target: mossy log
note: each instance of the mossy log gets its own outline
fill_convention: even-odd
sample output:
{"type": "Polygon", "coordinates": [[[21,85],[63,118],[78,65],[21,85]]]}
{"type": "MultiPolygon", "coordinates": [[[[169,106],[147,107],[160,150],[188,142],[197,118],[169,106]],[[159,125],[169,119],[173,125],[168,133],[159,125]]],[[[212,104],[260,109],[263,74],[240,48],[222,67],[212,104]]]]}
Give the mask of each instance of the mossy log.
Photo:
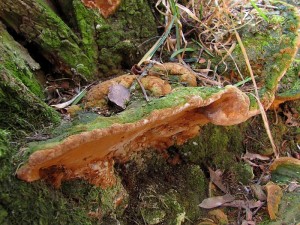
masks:
{"type": "MultiPolygon", "coordinates": [[[[140,165],[150,164],[145,173],[141,168],[133,169],[128,163],[119,171],[123,177],[123,185],[116,175],[111,159],[124,163],[129,157],[127,150],[137,151],[149,147],[164,149],[173,144],[180,144],[198,133],[199,126],[209,121],[216,124],[227,125],[241,122],[258,112],[247,96],[235,87],[230,86],[225,88],[179,88],[168,96],[146,103],[140,103],[140,107],[126,111],[118,115],[108,118],[100,117],[96,114],[86,114],[82,120],[75,121],[64,129],[59,128],[52,134],[58,136],[45,143],[33,143],[27,151],[19,150],[12,144],[7,131],[0,130],[0,224],[98,224],[100,220],[104,223],[115,224],[153,223],[176,224],[196,224],[201,212],[197,204],[205,197],[207,181],[205,175],[201,169],[205,164],[232,171],[236,176],[238,182],[247,183],[253,174],[250,167],[241,163],[236,164],[236,159],[246,150],[260,151],[263,146],[245,145],[244,141],[248,134],[240,127],[222,127],[211,125],[203,127],[201,134],[184,146],[180,154],[185,163],[181,165],[168,164],[163,159],[151,161],[151,156],[133,163],[140,165]],[[99,177],[102,173],[113,176],[115,186],[103,190],[77,178],[83,178],[96,185],[102,185],[107,177],[99,177]],[[42,181],[27,183],[15,178],[15,173],[20,167],[19,176],[29,180],[44,178],[57,186],[61,185],[59,190],[54,190],[42,181]],[[130,208],[124,213],[127,204],[128,196],[124,188],[124,182],[130,192],[130,208]],[[82,157],[78,152],[68,159],[68,150],[83,150],[82,157]],[[107,157],[99,160],[99,156],[107,154],[101,148],[105,145],[109,147],[105,150],[111,150],[107,157]],[[34,156],[30,157],[28,164],[22,165],[32,151],[34,156]],[[104,133],[111,139],[102,143],[104,133]],[[84,164],[83,168],[74,168],[78,163],[84,164]],[[122,141],[122,134],[126,134],[127,142],[122,141]],[[78,145],[73,145],[74,141],[79,141],[78,145]],[[93,156],[93,149],[98,153],[93,156]]],[[[1,64],[0,98],[3,109],[9,109],[1,119],[1,126],[29,130],[24,124],[18,124],[21,117],[29,126],[34,123],[44,124],[47,120],[55,121],[56,115],[37,96],[42,96],[41,90],[34,80],[33,70],[38,66],[16,42],[7,46],[8,40],[14,40],[3,30],[4,44],[0,48],[4,53],[3,57],[12,57],[9,65],[1,64]],[[15,115],[10,123],[6,122],[15,115]]],[[[64,21],[72,30],[77,45],[88,59],[83,62],[107,61],[97,67],[97,71],[117,71],[122,61],[123,54],[129,53],[130,59],[135,53],[135,44],[127,40],[126,32],[112,32],[114,25],[122,26],[124,21],[120,23],[112,17],[103,22],[103,18],[96,16],[101,22],[91,29],[86,19],[92,17],[96,12],[82,7],[81,1],[65,1],[57,1],[61,6],[65,3],[65,9],[57,14],[65,15],[64,21]],[[117,54],[113,61],[110,56],[117,54]],[[95,34],[97,38],[88,39],[95,34]],[[104,47],[95,49],[95,45],[104,47]],[[79,12],[86,9],[86,14],[79,12]],[[88,52],[89,47],[95,51],[88,52]]],[[[275,75],[269,73],[270,84],[268,100],[273,98],[276,85],[292,58],[289,50],[275,75]]],[[[86,78],[91,79],[83,66],[75,67],[79,64],[61,61],[57,69],[68,74],[80,74],[86,78]]],[[[135,27],[129,33],[146,37],[149,30],[139,27],[139,18],[143,18],[144,11],[140,11],[139,17],[125,24],[135,27]],[[145,31],[146,36],[140,35],[145,31]],[[138,26],[140,31],[135,32],[138,26]]],[[[7,25],[19,32],[11,20],[21,17],[7,17],[11,12],[0,8],[0,15],[7,25]]],[[[127,18],[128,8],[135,9],[131,1],[124,1],[117,12],[127,18]]],[[[43,12],[55,11],[56,5],[51,7],[41,1],[30,2],[24,1],[31,5],[42,5],[49,8],[43,12]]],[[[42,54],[52,62],[57,63],[52,57],[57,55],[49,53],[45,49],[42,54]]],[[[263,132],[263,128],[258,126],[254,129],[248,124],[242,124],[252,130],[263,132]]],[[[281,136],[287,131],[281,120],[282,131],[281,136]]],[[[295,46],[295,35],[288,44],[295,46]]],[[[45,46],[32,39],[36,46],[45,46]]],[[[263,137],[257,134],[256,138],[262,141],[263,137]]],[[[0,6],[8,6],[6,2],[1,2],[0,6]]],[[[15,3],[10,1],[10,10],[15,3]]],[[[129,14],[136,15],[134,10],[129,14]]],[[[277,142],[282,144],[282,139],[277,142]]]]}
{"type": "Polygon", "coordinates": [[[25,132],[32,132],[42,128],[42,124],[46,124],[51,122],[54,123],[59,121],[59,115],[51,108],[43,102],[43,93],[41,85],[38,82],[35,76],[35,71],[40,68],[39,64],[34,61],[28,53],[26,49],[19,44],[9,35],[4,26],[0,22],[0,57],[1,61],[0,68],[0,128],[8,130],[14,130],[16,135],[25,132]]]}
{"type": "Polygon", "coordinates": [[[148,5],[135,0],[127,1],[123,1],[115,17],[104,19],[96,9],[87,8],[80,0],[58,1],[48,1],[38,0],[34,1],[24,0],[10,1],[0,1],[0,16],[5,23],[17,33],[25,38],[27,42],[31,43],[53,66],[58,72],[66,74],[70,76],[78,75],[87,80],[91,80],[102,75],[107,75],[118,72],[122,65],[129,67],[131,62],[136,61],[140,57],[139,52],[138,45],[144,41],[156,35],[156,27],[152,13],[148,5]]]}
{"type": "MultiPolygon", "coordinates": [[[[271,3],[275,7],[274,11],[270,10],[265,12],[269,22],[262,20],[258,22],[258,17],[238,30],[240,36],[248,57],[250,65],[256,80],[260,97],[266,110],[267,110],[274,100],[278,84],[285,74],[289,70],[287,76],[293,76],[296,83],[296,72],[299,64],[294,63],[294,69],[289,69],[295,57],[300,43],[299,31],[300,25],[300,19],[298,9],[290,5],[280,1],[275,1],[271,3]]],[[[250,76],[246,61],[243,55],[241,45],[238,43],[230,55],[226,52],[213,58],[207,54],[205,58],[212,60],[212,67],[229,80],[236,82],[250,76]]],[[[294,88],[285,95],[293,94],[290,92],[297,92],[297,83],[294,88]]],[[[283,78],[288,80],[291,78],[283,78]]],[[[282,88],[286,91],[286,88],[282,88]]]]}
{"type": "MultiPolygon", "coordinates": [[[[234,86],[227,85],[223,88],[215,87],[179,87],[162,98],[145,103],[140,100],[131,108],[117,115],[109,117],[100,117],[88,123],[84,122],[72,127],[59,136],[45,143],[41,143],[30,149],[31,155],[27,164],[18,170],[18,177],[29,182],[44,178],[49,179],[56,187],[60,186],[62,180],[67,180],[80,177],[87,180],[91,183],[105,187],[113,184],[115,179],[113,175],[113,161],[123,162],[133,152],[148,148],[165,149],[175,144],[180,145],[197,134],[200,126],[210,122],[214,124],[226,126],[240,123],[259,113],[259,109],[250,97],[234,86]]],[[[289,67],[297,53],[299,38],[298,30],[300,26],[299,15],[294,7],[284,4],[277,10],[282,16],[278,19],[271,18],[270,29],[263,33],[257,31],[246,34],[241,31],[251,62],[260,64],[259,57],[263,57],[263,69],[256,68],[255,72],[258,76],[258,82],[263,106],[268,109],[275,97],[275,93],[278,83],[289,67]],[[273,26],[278,26],[277,30],[273,33],[273,26]],[[286,19],[285,23],[282,22],[282,17],[286,19]]],[[[123,76],[93,87],[87,95],[88,106],[95,106],[96,102],[102,102],[104,97],[112,83],[127,82],[132,81],[134,77],[123,76]]],[[[167,63],[160,66],[154,66],[147,76],[156,71],[165,75],[177,73],[186,79],[192,78],[191,86],[197,85],[196,78],[191,71],[177,64],[167,63]]],[[[239,61],[242,56],[241,45],[232,53],[239,61]]],[[[245,61],[237,64],[246,71],[245,61]]]]}

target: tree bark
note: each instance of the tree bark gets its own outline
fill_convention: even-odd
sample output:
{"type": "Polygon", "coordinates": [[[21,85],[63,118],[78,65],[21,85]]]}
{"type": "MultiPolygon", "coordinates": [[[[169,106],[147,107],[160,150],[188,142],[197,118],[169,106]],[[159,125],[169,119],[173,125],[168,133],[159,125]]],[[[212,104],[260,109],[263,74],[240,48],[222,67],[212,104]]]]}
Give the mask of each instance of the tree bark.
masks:
{"type": "Polygon", "coordinates": [[[70,75],[78,75],[87,80],[92,80],[104,74],[110,75],[120,70],[122,64],[127,66],[141,56],[139,53],[138,45],[150,38],[156,36],[156,27],[152,13],[148,4],[137,0],[132,1],[124,0],[115,16],[107,19],[102,18],[97,9],[92,9],[86,8],[80,0],[57,1],[59,2],[51,5],[51,1],[36,0],[34,1],[26,0],[9,0],[0,2],[0,16],[10,28],[22,36],[29,42],[33,43],[42,54],[55,68],[58,72],[70,75]]]}
{"type": "Polygon", "coordinates": [[[28,131],[32,132],[42,128],[42,124],[48,124],[52,122],[58,122],[59,118],[57,113],[43,102],[43,93],[41,85],[38,82],[35,76],[35,70],[39,69],[40,65],[31,58],[26,49],[19,44],[9,35],[4,26],[0,23],[0,55],[1,60],[0,69],[0,128],[8,130],[13,130],[16,135],[28,131]]]}

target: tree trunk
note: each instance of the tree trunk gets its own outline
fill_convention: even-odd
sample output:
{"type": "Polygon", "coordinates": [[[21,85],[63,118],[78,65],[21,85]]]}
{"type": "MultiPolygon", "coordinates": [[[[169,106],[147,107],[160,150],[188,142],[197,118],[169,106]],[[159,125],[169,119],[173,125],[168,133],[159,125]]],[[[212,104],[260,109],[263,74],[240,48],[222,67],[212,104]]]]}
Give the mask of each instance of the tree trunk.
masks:
{"type": "Polygon", "coordinates": [[[116,15],[106,20],[102,18],[97,9],[92,9],[86,8],[80,0],[57,1],[29,0],[9,0],[0,2],[0,16],[10,28],[25,38],[29,42],[55,67],[56,71],[69,75],[78,75],[87,80],[92,80],[103,75],[110,75],[117,72],[121,69],[120,65],[124,65],[130,68],[130,64],[142,56],[137,46],[149,38],[156,36],[156,27],[152,13],[148,4],[137,0],[131,1],[127,0],[123,1],[116,15]]]}
{"type": "Polygon", "coordinates": [[[58,122],[59,118],[58,114],[51,108],[45,104],[42,100],[44,96],[41,85],[38,82],[35,76],[35,71],[39,69],[40,65],[31,58],[26,49],[16,42],[5,29],[2,23],[0,23],[0,33],[1,37],[0,48],[1,61],[0,68],[0,106],[1,104],[0,113],[0,128],[8,130],[13,130],[16,135],[27,131],[32,132],[42,128],[42,124],[46,124],[52,122],[58,122]]]}

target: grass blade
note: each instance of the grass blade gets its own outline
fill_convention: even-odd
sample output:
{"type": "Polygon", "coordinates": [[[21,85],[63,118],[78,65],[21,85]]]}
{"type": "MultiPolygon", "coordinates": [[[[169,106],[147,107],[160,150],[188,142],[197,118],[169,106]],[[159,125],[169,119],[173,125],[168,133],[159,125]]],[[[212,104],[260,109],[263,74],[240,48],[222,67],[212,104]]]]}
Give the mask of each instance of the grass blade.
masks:
{"type": "Polygon", "coordinates": [[[143,57],[139,62],[137,65],[139,66],[144,62],[151,59],[154,54],[157,50],[164,42],[169,34],[172,27],[176,18],[174,17],[173,17],[165,32],[163,34],[151,48],[143,57]]]}
{"type": "Polygon", "coordinates": [[[202,45],[202,44],[197,41],[193,39],[192,39],[194,42],[202,48],[203,48],[206,53],[212,57],[216,57],[208,50],[207,49],[207,48],[202,45]]]}
{"type": "Polygon", "coordinates": [[[233,85],[237,87],[241,86],[249,81],[253,80],[252,79],[251,77],[247,77],[247,78],[233,85]]]}
{"type": "Polygon", "coordinates": [[[262,104],[260,100],[257,86],[253,72],[250,63],[246,50],[238,32],[235,29],[235,34],[238,42],[240,46],[242,53],[245,59],[246,64],[252,80],[255,91],[255,95],[254,96],[256,99],[258,103],[259,109],[261,113],[262,118],[264,123],[265,128],[271,144],[275,157],[278,158],[279,156],[278,150],[277,149],[273,138],[270,129],[269,124],[266,113],[262,104]]]}
{"type": "Polygon", "coordinates": [[[51,106],[56,108],[57,109],[61,109],[65,108],[70,105],[72,104],[73,105],[77,104],[84,96],[87,93],[86,88],[83,90],[78,94],[70,100],[66,102],[58,104],[52,105],[51,106]]]}
{"type": "Polygon", "coordinates": [[[254,1],[251,0],[250,2],[251,4],[256,10],[259,14],[265,21],[269,22],[269,19],[268,18],[260,8],[256,5],[254,1]]]}
{"type": "Polygon", "coordinates": [[[170,58],[172,59],[173,58],[177,55],[184,52],[191,52],[196,51],[196,49],[190,48],[183,48],[181,49],[180,49],[176,51],[172,54],[170,58]]]}
{"type": "Polygon", "coordinates": [[[201,23],[201,22],[194,13],[184,6],[178,3],[175,5],[180,9],[186,12],[190,17],[196,21],[201,23]]]}

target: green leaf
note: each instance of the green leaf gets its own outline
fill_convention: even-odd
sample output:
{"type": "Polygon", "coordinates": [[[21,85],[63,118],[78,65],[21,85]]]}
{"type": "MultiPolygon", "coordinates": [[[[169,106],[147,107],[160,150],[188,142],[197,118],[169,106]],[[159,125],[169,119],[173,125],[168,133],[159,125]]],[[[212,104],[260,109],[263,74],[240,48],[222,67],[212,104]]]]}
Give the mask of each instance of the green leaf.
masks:
{"type": "Polygon", "coordinates": [[[87,90],[85,89],[77,95],[76,98],[71,105],[75,105],[84,97],[87,92],[87,90]]]}
{"type": "Polygon", "coordinates": [[[256,5],[254,1],[251,0],[250,2],[252,6],[256,9],[259,14],[265,21],[269,22],[269,19],[268,18],[260,8],[256,5]]]}
{"type": "Polygon", "coordinates": [[[203,48],[206,53],[212,57],[215,57],[210,51],[199,42],[193,39],[192,39],[194,42],[202,48],[203,48]]]}
{"type": "Polygon", "coordinates": [[[159,47],[162,45],[169,34],[172,27],[176,18],[174,17],[173,16],[172,20],[168,26],[166,30],[163,34],[151,48],[143,57],[139,62],[138,65],[139,66],[145,61],[150,60],[159,47]]]}
{"type": "MultiPolygon", "coordinates": [[[[251,81],[251,77],[247,77],[247,78],[233,85],[237,87],[238,87],[248,82],[249,81],[251,81]]],[[[256,76],[255,75],[255,77],[256,77],[256,76]]]]}
{"type": "Polygon", "coordinates": [[[170,58],[172,59],[173,58],[177,55],[183,52],[192,52],[197,50],[193,48],[183,48],[181,49],[180,49],[176,51],[172,54],[170,58]]]}

